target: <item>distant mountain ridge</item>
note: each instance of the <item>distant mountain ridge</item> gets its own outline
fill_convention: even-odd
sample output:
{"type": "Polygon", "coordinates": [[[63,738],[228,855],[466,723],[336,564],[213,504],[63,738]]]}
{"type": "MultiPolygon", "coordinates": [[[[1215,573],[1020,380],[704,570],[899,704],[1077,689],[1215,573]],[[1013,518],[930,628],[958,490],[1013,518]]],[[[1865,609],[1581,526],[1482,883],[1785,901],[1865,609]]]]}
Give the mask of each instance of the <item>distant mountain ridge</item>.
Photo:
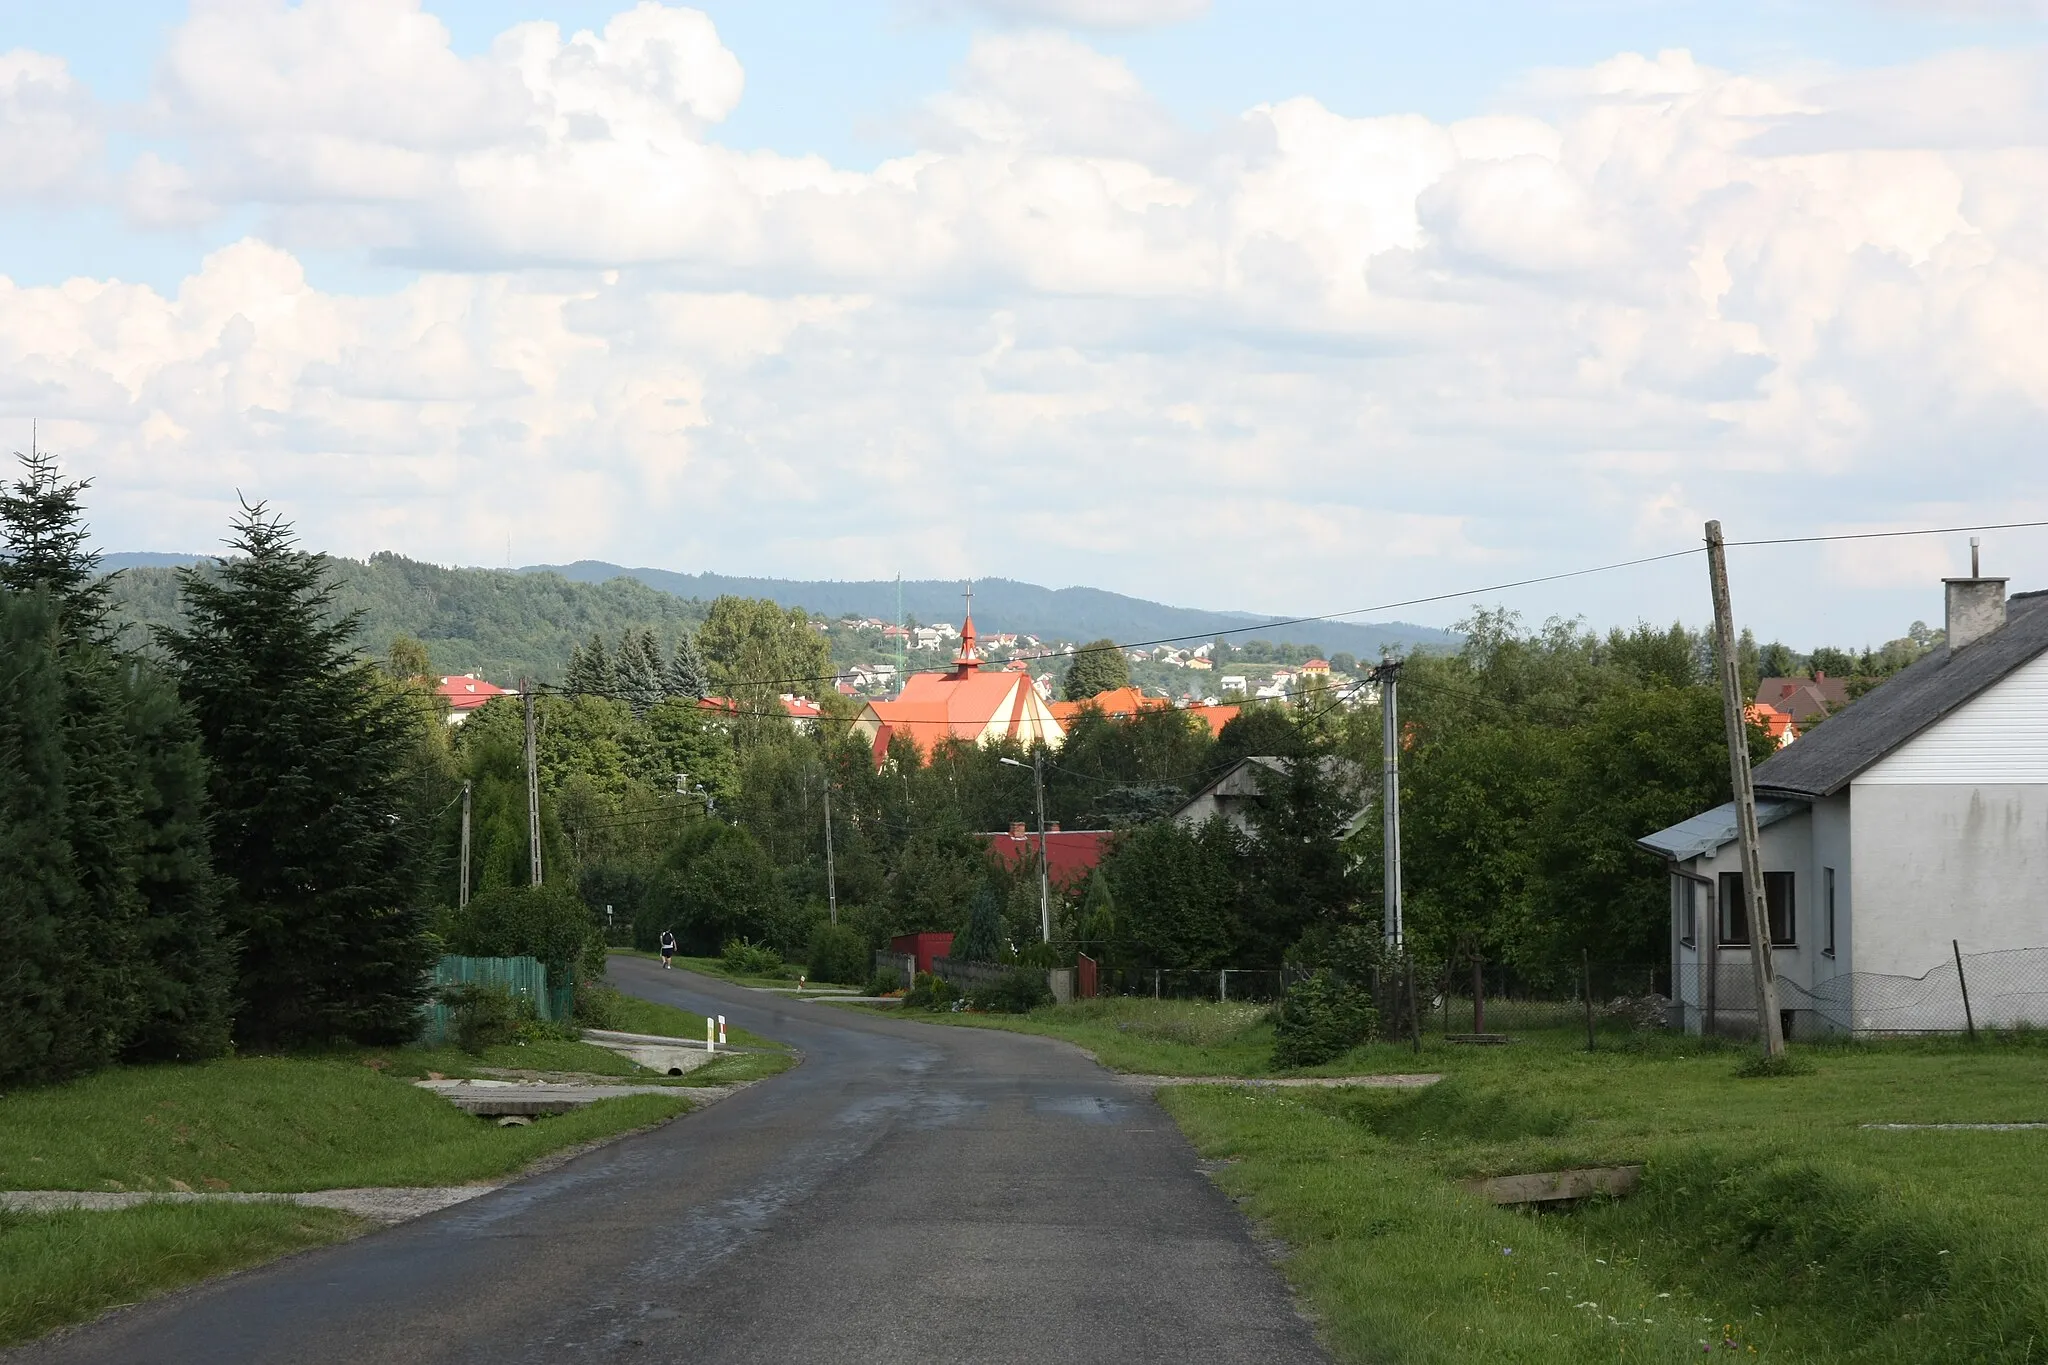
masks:
{"type": "MultiPolygon", "coordinates": [[[[365,610],[365,643],[379,651],[400,631],[428,640],[438,667],[502,672],[535,667],[550,675],[565,665],[570,644],[594,630],[615,631],[620,622],[644,618],[672,630],[701,620],[704,604],[721,595],[763,597],[822,616],[896,619],[898,586],[893,580],[803,581],[625,567],[593,560],[518,569],[447,568],[380,554],[368,563],[337,559],[343,581],[337,605],[365,610]],[[542,587],[550,574],[596,597],[562,596],[542,587]],[[521,581],[521,591],[508,598],[512,578],[521,581]]],[[[1281,627],[1259,614],[1175,607],[1088,587],[1054,589],[995,577],[974,583],[974,610],[983,631],[1034,635],[1046,640],[1204,641],[1226,630],[1239,645],[1254,638],[1377,659],[1384,647],[1438,649],[1456,646],[1455,634],[1402,622],[1317,621],[1281,627]]],[[[171,624],[177,617],[170,569],[211,558],[200,554],[121,552],[102,556],[103,571],[131,570],[120,599],[138,624],[171,624]]],[[[963,584],[950,580],[905,580],[901,585],[902,611],[922,623],[961,621],[963,584]]]]}
{"type": "MultiPolygon", "coordinates": [[[[974,580],[974,609],[980,629],[1080,642],[1104,637],[1124,642],[1173,639],[1195,644],[1227,630],[1239,644],[1255,636],[1276,644],[1312,645],[1375,660],[1386,646],[1455,647],[1459,637],[1444,631],[1403,622],[1318,621],[1260,629],[1282,619],[1250,613],[1175,607],[1089,587],[1052,588],[1001,578],[974,580]]],[[[599,583],[623,576],[681,597],[708,600],[724,595],[762,597],[829,617],[896,618],[898,585],[894,580],[788,580],[624,567],[601,561],[583,560],[568,564],[529,566],[519,573],[554,573],[573,581],[599,583]]],[[[963,612],[962,580],[905,580],[900,584],[902,610],[922,623],[943,621],[958,625],[963,612]]]]}

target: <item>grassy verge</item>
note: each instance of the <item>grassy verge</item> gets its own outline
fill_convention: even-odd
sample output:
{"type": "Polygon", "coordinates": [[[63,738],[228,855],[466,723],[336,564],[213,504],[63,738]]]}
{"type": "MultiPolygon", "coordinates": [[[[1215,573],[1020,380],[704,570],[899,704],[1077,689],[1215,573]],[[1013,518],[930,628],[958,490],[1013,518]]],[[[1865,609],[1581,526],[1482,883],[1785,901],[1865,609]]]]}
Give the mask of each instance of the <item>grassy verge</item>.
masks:
{"type": "MultiPolygon", "coordinates": [[[[613,1002],[611,1027],[622,1031],[697,1041],[704,1037],[704,1016],[628,994],[620,994],[613,1002]]],[[[727,1041],[733,1045],[750,1047],[781,1048],[785,1045],[736,1026],[728,1026],[727,1041]]]]}
{"type": "Polygon", "coordinates": [[[23,1342],[65,1324],[87,1319],[112,1306],[139,1301],[183,1284],[348,1236],[363,1224],[334,1211],[265,1204],[153,1204],[116,1212],[0,1213],[0,1347],[23,1342]]]}
{"type": "MultiPolygon", "coordinates": [[[[509,1176],[541,1155],[671,1117],[689,1106],[687,1095],[646,1095],[609,1100],[524,1127],[498,1129],[391,1074],[419,1068],[437,1054],[400,1048],[389,1052],[323,1056],[234,1058],[196,1065],[117,1068],[59,1086],[10,1093],[0,1107],[0,1188],[110,1190],[221,1189],[295,1191],[356,1186],[453,1184],[509,1176]]],[[[493,1049],[519,1056],[536,1049],[493,1049]]]]}
{"type": "Polygon", "coordinates": [[[2038,1131],[1872,1131],[1865,1123],[2002,1122],[2048,1117],[2048,1052],[2034,1047],[1937,1043],[1804,1048],[1810,1074],[1772,1079],[1738,1079],[1739,1052],[1663,1037],[1634,1050],[1587,1054],[1552,1036],[1497,1049],[1433,1049],[1423,1060],[1449,1078],[1431,1090],[1254,1092],[1196,1086],[1160,1095],[1205,1156],[1230,1160],[1217,1178],[1294,1250],[1286,1265],[1345,1359],[1383,1361],[1671,1360],[1723,1356],[1847,1365],[1955,1360],[2028,1362],[2048,1359],[2048,1187],[2038,1131]],[[1627,1162],[1646,1167],[1639,1194],[1541,1215],[1494,1208],[1458,1187],[1461,1177],[1627,1162]]]}

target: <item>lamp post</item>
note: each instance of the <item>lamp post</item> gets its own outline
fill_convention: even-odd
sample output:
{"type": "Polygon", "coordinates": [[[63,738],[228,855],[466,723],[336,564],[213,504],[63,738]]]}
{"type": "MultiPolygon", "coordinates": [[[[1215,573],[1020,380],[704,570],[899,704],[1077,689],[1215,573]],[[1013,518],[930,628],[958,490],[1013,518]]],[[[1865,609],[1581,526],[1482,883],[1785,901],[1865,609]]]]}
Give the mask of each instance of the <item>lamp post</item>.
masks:
{"type": "Polygon", "coordinates": [[[1027,765],[1017,760],[1005,757],[999,760],[1002,764],[1021,768],[1029,766],[1034,775],[1039,841],[1039,870],[1042,941],[1050,943],[1049,882],[1047,867],[1047,854],[1042,755],[1041,751],[1034,751],[1032,764],[1027,765]]]}

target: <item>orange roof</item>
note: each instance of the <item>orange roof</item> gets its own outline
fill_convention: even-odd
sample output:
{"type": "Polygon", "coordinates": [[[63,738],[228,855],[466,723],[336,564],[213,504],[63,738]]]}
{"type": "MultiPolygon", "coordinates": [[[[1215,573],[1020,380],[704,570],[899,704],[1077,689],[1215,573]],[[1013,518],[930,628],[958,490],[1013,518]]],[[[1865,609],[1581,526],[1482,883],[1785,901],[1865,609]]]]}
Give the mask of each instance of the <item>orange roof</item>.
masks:
{"type": "Polygon", "coordinates": [[[1745,708],[1745,716],[1749,723],[1765,729],[1767,733],[1780,748],[1798,738],[1798,731],[1793,716],[1768,704],[1762,703],[1752,703],[1745,708]]]}
{"type": "Polygon", "coordinates": [[[1240,706],[1233,704],[1223,704],[1209,705],[1204,704],[1185,708],[1190,713],[1196,715],[1207,723],[1211,729],[1213,735],[1219,735],[1224,726],[1239,714],[1240,706]]]}
{"type": "Polygon", "coordinates": [[[1331,665],[1325,660],[1317,658],[1308,661],[1301,665],[1301,672],[1319,672],[1326,673],[1330,671],[1331,665]]]}
{"type": "Polygon", "coordinates": [[[1164,709],[1172,704],[1163,698],[1146,697],[1137,686],[1127,686],[1108,690],[1076,703],[1064,701],[1049,703],[1054,714],[1064,725],[1086,709],[1095,708],[1111,718],[1125,718],[1141,711],[1164,709]]]}
{"type": "Polygon", "coordinates": [[[924,749],[949,735],[975,742],[998,720],[1001,728],[1015,733],[1027,720],[1031,681],[1027,674],[1006,670],[983,673],[976,669],[965,669],[949,674],[918,673],[910,676],[896,699],[870,701],[867,706],[873,717],[893,733],[907,734],[924,749]]]}
{"type": "Polygon", "coordinates": [[[494,697],[514,694],[472,675],[442,676],[435,690],[437,696],[446,701],[452,711],[462,712],[479,708],[494,697]]]}

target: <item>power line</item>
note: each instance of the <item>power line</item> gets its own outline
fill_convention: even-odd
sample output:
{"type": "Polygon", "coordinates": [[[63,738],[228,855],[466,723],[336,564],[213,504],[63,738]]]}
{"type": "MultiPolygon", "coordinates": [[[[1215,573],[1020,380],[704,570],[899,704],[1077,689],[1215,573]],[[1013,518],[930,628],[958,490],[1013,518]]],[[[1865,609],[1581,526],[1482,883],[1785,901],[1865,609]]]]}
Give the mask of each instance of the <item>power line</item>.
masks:
{"type": "Polygon", "coordinates": [[[1763,546],[1890,538],[2013,529],[2031,529],[2048,527],[2048,519],[2006,523],[1930,528],[1826,534],[1819,535],[1726,541],[1726,547],[1763,546]]]}

